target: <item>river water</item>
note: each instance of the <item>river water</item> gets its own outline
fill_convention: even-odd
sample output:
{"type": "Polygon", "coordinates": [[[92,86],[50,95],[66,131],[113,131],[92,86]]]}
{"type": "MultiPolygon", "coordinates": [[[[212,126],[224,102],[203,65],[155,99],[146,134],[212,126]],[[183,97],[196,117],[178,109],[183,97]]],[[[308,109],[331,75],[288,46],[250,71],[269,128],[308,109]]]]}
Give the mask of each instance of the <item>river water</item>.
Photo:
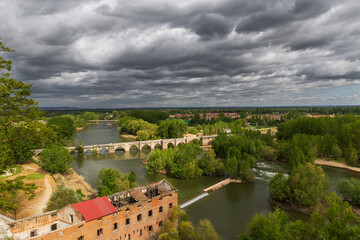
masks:
{"type": "MultiPolygon", "coordinates": [[[[219,234],[226,239],[236,239],[237,235],[244,231],[246,225],[256,213],[267,213],[274,209],[269,203],[269,181],[277,172],[282,171],[286,172],[288,169],[286,163],[274,162],[265,162],[263,163],[258,163],[258,167],[254,169],[256,177],[254,183],[244,184],[230,184],[205,196],[201,196],[198,200],[183,208],[191,218],[194,225],[200,220],[206,218],[210,220],[219,234]]],[[[158,181],[164,178],[168,179],[179,191],[179,203],[200,193],[204,189],[222,180],[217,177],[201,177],[197,179],[188,180],[184,180],[169,178],[162,175],[149,175],[141,162],[149,157],[151,151],[147,150],[140,151],[120,152],[113,153],[87,154],[79,156],[74,155],[73,169],[80,174],[95,188],[97,179],[98,171],[103,168],[118,168],[123,173],[127,174],[132,170],[136,172],[138,184],[142,185],[158,181]]],[[[102,144],[116,142],[133,141],[129,139],[122,138],[118,133],[117,127],[109,126],[105,122],[100,124],[91,126],[84,130],[77,133],[74,140],[79,140],[84,144],[102,144]]],[[[328,167],[323,167],[325,173],[326,173],[331,190],[335,190],[337,182],[343,179],[355,178],[360,179],[360,175],[346,170],[328,167]]],[[[303,215],[289,212],[290,218],[294,220],[298,219],[306,220],[310,217],[303,215]]]]}

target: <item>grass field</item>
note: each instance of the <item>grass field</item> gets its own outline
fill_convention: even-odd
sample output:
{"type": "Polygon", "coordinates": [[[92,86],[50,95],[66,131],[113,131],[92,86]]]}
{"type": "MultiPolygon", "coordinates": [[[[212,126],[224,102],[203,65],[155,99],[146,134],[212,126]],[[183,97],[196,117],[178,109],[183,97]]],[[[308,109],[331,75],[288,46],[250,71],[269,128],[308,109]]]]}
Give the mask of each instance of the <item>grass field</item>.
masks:
{"type": "Polygon", "coordinates": [[[37,174],[32,174],[26,175],[26,179],[31,180],[35,180],[44,178],[45,175],[41,173],[35,173],[37,174]]]}

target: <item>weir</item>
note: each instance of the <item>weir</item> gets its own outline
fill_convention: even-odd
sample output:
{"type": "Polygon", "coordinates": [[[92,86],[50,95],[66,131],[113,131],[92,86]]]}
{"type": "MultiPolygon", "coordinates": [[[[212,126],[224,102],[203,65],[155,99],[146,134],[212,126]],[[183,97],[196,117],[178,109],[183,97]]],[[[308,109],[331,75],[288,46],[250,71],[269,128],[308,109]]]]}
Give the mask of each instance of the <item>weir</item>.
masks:
{"type": "Polygon", "coordinates": [[[182,208],[184,208],[195,202],[208,195],[210,194],[206,192],[204,192],[191,199],[182,203],[179,207],[182,208]]]}
{"type": "Polygon", "coordinates": [[[209,187],[205,189],[198,195],[197,195],[193,198],[180,204],[180,208],[184,208],[197,201],[209,195],[209,193],[219,189],[224,186],[225,186],[230,183],[241,183],[242,181],[240,180],[227,178],[227,179],[224,180],[209,187]]]}

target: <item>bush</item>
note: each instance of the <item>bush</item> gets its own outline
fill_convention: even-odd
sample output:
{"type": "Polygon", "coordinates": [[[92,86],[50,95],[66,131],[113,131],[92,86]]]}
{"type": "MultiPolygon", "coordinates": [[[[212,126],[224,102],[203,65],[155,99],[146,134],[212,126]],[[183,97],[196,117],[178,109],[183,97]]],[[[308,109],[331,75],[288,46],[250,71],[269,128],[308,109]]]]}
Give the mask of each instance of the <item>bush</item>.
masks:
{"type": "Polygon", "coordinates": [[[199,240],[220,240],[220,238],[213,227],[210,221],[206,219],[202,219],[204,220],[200,220],[196,229],[196,239],[199,240]]]}
{"type": "Polygon", "coordinates": [[[47,204],[45,211],[50,211],[54,210],[59,209],[66,206],[82,201],[82,197],[84,196],[79,189],[76,192],[70,188],[62,185],[63,186],[58,186],[55,191],[50,198],[47,204]]]}

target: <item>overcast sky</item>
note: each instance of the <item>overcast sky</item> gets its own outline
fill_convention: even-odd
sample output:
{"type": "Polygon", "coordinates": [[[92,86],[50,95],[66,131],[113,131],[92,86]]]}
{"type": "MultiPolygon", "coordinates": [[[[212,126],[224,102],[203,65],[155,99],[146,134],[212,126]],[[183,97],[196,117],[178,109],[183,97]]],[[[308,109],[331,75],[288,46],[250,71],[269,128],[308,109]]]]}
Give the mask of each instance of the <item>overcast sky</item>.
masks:
{"type": "Polygon", "coordinates": [[[14,61],[13,76],[18,80],[33,84],[33,96],[41,106],[60,106],[117,108],[130,107],[149,107],[254,106],[266,106],[346,104],[360,105],[360,0],[122,0],[75,0],[0,0],[0,36],[6,44],[17,52],[6,56],[14,61]]]}

